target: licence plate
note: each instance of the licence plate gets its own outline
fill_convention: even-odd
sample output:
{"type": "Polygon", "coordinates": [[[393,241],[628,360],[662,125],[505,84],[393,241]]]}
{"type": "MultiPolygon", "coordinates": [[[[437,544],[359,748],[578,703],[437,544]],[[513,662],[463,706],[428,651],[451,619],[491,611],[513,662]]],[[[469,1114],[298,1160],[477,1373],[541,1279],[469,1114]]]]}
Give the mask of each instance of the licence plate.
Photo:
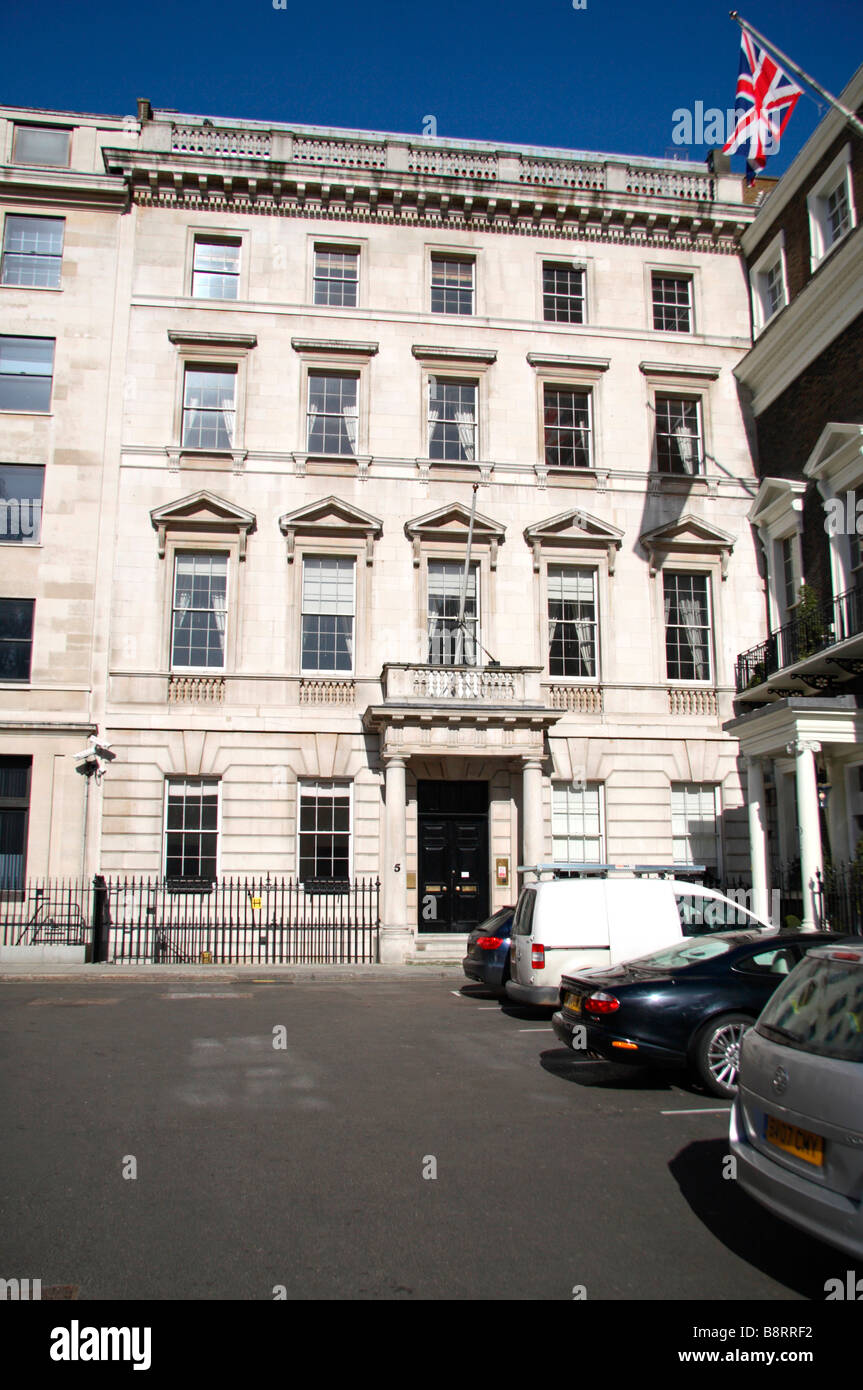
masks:
{"type": "Polygon", "coordinates": [[[564,1005],[571,1013],[580,1013],[582,1008],[582,998],[580,994],[571,993],[567,993],[564,1001],[564,1005]]]}
{"type": "Polygon", "coordinates": [[[814,1166],[824,1166],[824,1139],[820,1136],[779,1120],[772,1116],[767,1116],[765,1137],[769,1143],[814,1166]]]}

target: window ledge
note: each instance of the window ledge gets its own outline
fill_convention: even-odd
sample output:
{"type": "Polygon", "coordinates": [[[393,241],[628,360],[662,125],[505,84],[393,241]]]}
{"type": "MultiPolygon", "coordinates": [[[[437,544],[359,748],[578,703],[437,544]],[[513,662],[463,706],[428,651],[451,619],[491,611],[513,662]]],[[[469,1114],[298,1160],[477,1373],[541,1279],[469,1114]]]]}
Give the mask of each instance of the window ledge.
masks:
{"type": "Polygon", "coordinates": [[[4,283],[0,284],[0,289],[16,290],[37,291],[41,293],[63,293],[63,286],[29,286],[9,284],[4,283]]]}

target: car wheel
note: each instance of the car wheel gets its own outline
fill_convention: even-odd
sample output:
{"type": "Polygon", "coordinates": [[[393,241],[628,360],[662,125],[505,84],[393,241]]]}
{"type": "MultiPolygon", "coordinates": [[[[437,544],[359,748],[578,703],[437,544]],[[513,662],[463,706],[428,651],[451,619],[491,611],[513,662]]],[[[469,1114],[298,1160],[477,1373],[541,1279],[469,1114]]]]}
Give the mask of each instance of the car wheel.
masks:
{"type": "Polygon", "coordinates": [[[697,1035],[692,1053],[693,1067],[699,1081],[714,1095],[726,1098],[736,1095],[740,1045],[744,1031],[752,1026],[753,1020],[748,1016],[734,1013],[722,1016],[712,1020],[697,1035]]]}

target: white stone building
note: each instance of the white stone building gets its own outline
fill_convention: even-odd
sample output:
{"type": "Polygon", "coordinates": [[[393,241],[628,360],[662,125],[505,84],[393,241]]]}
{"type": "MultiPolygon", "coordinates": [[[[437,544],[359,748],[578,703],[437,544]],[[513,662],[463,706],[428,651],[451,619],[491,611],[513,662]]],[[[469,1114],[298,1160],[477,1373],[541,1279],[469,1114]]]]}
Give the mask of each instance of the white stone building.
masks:
{"type": "Polygon", "coordinates": [[[35,602],[31,667],[0,683],[0,755],[32,758],[27,873],[73,871],[81,858],[85,790],[69,759],[95,727],[117,756],[90,800],[86,871],[203,878],[245,873],[382,880],[381,959],[454,951],[453,936],[517,894],[519,865],[546,862],[704,864],[720,879],[749,871],[737,741],[721,727],[732,715],[735,655],[763,637],[763,594],[748,516],[757,488],[733,370],[751,343],[748,292],[737,241],[752,216],[737,180],[689,164],[431,138],[181,116],[139,103],[138,122],[0,110],[5,238],[16,216],[68,219],[56,288],[0,286],[0,345],[33,336],[58,341],[52,394],[34,411],[2,398],[7,463],[45,469],[42,539],[3,547],[3,594],[35,602]],[[66,166],[22,166],[15,140],[25,128],[72,129],[66,166]]]}

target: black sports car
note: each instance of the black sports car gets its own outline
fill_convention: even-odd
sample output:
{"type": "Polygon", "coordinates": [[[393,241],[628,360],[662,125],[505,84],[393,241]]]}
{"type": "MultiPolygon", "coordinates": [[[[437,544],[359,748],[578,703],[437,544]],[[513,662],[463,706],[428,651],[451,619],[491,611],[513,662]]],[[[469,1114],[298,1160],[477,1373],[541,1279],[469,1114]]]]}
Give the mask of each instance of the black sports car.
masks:
{"type": "Polygon", "coordinates": [[[685,939],[677,945],[613,967],[587,970],[576,976],[564,976],[561,983],[561,1010],[552,1017],[557,1037],[576,1051],[618,1062],[688,1068],[711,1093],[727,1098],[735,1093],[741,1036],[753,1025],[773,991],[812,946],[835,943],[844,938],[824,932],[765,933],[735,931],[685,939]]]}

